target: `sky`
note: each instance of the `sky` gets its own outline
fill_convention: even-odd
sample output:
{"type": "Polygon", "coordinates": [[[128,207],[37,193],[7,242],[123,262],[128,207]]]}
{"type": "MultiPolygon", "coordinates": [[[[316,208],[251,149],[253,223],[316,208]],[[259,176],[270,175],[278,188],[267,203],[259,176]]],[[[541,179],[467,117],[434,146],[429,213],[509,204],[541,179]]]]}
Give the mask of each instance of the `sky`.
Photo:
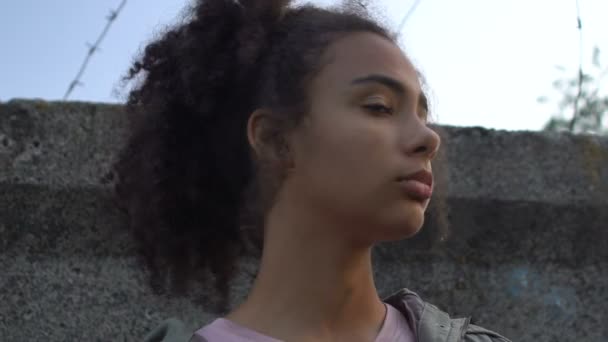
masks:
{"type": "MultiPolygon", "coordinates": [[[[429,89],[433,115],[438,123],[459,126],[474,126],[510,130],[539,130],[556,111],[558,95],[551,86],[556,78],[576,76],[579,62],[579,34],[576,23],[576,0],[421,0],[399,34],[401,46],[424,76],[429,89]],[[542,105],[536,100],[541,96],[548,96],[552,101],[542,105]]],[[[87,43],[93,43],[102,31],[110,10],[118,7],[121,0],[55,0],[51,1],[19,0],[2,0],[0,7],[0,102],[15,98],[38,98],[46,100],[61,100],[75,76],[87,52],[87,43]]],[[[121,77],[141,48],[167,25],[176,19],[189,0],[128,0],[101,45],[101,50],[93,56],[81,80],[82,84],[71,93],[69,100],[117,103],[124,101],[124,93],[115,92],[121,77]]],[[[578,0],[583,27],[583,69],[592,72],[591,58],[593,47],[598,46],[603,53],[600,59],[604,67],[608,67],[608,0],[578,0]]],[[[377,10],[382,13],[389,27],[395,29],[416,0],[376,0],[377,10]]],[[[329,0],[312,0],[315,4],[326,6],[335,2],[329,0]]],[[[600,86],[603,93],[608,93],[608,80],[603,80],[600,86]]]]}

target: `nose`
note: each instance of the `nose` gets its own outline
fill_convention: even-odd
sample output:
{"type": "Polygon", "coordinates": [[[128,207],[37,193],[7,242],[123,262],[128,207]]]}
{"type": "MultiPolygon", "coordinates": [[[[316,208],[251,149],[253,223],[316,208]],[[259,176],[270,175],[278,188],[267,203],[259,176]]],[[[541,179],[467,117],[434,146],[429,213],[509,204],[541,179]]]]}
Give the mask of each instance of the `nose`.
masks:
{"type": "Polygon", "coordinates": [[[410,136],[410,142],[407,146],[407,153],[411,156],[421,157],[430,161],[434,159],[440,147],[441,139],[438,133],[430,125],[422,124],[415,129],[410,136]]]}

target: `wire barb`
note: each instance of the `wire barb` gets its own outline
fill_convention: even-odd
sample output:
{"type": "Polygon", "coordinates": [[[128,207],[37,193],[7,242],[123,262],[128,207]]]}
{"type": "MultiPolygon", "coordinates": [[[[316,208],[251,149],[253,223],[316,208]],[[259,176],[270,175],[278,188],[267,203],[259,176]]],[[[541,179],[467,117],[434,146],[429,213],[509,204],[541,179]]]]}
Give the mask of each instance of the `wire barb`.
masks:
{"type": "Polygon", "coordinates": [[[116,10],[111,10],[109,15],[106,18],[107,22],[104,28],[94,44],[86,43],[88,50],[84,60],[79,69],[73,81],[71,81],[65,94],[63,98],[64,102],[68,98],[76,86],[79,86],[83,84],[80,80],[86,69],[91,58],[93,54],[101,50],[100,45],[109,30],[111,26],[118,16],[126,4],[127,0],[122,0],[122,1],[116,10]]]}

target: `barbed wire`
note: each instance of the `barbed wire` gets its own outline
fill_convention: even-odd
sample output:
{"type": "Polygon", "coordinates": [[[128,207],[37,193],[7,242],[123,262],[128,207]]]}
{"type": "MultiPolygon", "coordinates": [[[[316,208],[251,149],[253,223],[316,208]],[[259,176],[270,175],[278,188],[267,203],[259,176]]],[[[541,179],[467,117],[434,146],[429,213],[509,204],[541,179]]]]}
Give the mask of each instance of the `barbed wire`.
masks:
{"type": "Polygon", "coordinates": [[[569,130],[572,132],[577,121],[579,114],[579,103],[582,96],[583,88],[584,75],[583,70],[583,40],[582,21],[580,13],[580,7],[579,0],[576,0],[577,26],[579,33],[579,58],[578,75],[577,94],[574,100],[573,107],[573,115],[570,121],[569,126],[569,130]]]}
{"type": "Polygon", "coordinates": [[[64,95],[63,100],[65,101],[73,91],[75,87],[83,84],[80,80],[92,56],[100,49],[100,45],[103,40],[108,32],[113,23],[116,19],[126,4],[127,0],[122,0],[122,1],[116,10],[111,10],[109,14],[106,18],[107,22],[103,30],[97,39],[94,44],[88,44],[88,50],[84,60],[75,78],[71,81],[65,94],[64,95]]]}
{"type": "Polygon", "coordinates": [[[400,34],[404,26],[407,21],[415,11],[421,1],[422,0],[416,0],[409,9],[404,16],[399,24],[397,32],[400,34]]]}

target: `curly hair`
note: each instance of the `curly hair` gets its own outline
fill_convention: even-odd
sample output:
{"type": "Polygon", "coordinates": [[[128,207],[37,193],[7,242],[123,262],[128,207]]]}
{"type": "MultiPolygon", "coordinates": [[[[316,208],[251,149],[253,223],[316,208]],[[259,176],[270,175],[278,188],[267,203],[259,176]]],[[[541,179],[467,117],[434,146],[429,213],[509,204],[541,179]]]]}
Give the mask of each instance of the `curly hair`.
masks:
{"type": "Polygon", "coordinates": [[[295,6],[288,0],[197,0],[184,23],[170,29],[149,44],[124,78],[139,81],[130,91],[126,107],[130,122],[129,137],[115,165],[117,180],[115,191],[120,204],[128,213],[130,227],[150,272],[152,287],[177,289],[180,294],[192,280],[204,278],[209,270],[215,277],[216,288],[224,297],[228,296],[228,283],[233,276],[237,258],[247,252],[246,246],[252,242],[259,251],[262,247],[260,227],[272,196],[271,186],[261,179],[266,175],[252,154],[246,135],[247,117],[257,108],[270,108],[276,115],[276,128],[268,134],[279,145],[286,130],[295,128],[307,111],[307,86],[322,66],[322,52],[335,39],[349,32],[372,32],[393,41],[394,37],[367,13],[364,5],[348,4],[328,10],[309,5],[295,6]]]}

